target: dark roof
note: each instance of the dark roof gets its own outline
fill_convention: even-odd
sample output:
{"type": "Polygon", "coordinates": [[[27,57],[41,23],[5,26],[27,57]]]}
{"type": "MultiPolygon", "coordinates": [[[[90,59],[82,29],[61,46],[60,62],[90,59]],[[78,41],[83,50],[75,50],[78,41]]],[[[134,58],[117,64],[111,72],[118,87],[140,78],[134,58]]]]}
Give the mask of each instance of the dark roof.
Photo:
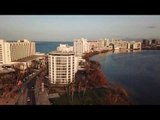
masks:
{"type": "Polygon", "coordinates": [[[18,60],[12,61],[15,62],[25,62],[33,60],[39,57],[44,57],[40,55],[33,55],[28,57],[26,57],[18,60]]]}

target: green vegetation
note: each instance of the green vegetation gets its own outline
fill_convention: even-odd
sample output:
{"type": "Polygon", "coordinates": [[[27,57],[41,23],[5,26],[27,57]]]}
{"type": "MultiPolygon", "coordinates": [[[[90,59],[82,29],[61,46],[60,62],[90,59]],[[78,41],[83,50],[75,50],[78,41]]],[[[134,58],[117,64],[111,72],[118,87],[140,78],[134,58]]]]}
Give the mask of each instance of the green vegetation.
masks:
{"type": "Polygon", "coordinates": [[[131,104],[128,101],[128,99],[126,95],[120,91],[117,91],[117,89],[115,89],[111,87],[109,88],[100,88],[88,89],[85,94],[84,96],[83,93],[80,93],[80,94],[77,92],[74,94],[73,101],[72,100],[71,96],[70,96],[67,94],[62,95],[61,97],[54,100],[50,100],[53,102],[53,105],[126,105],[131,104]]]}
{"type": "Polygon", "coordinates": [[[100,68],[100,64],[96,61],[89,60],[89,56],[90,57],[100,52],[93,52],[91,53],[87,53],[84,57],[86,60],[87,61],[85,65],[85,71],[81,72],[80,71],[76,73],[76,79],[74,83],[68,85],[66,90],[68,90],[59,96],[61,97],[59,98],[58,98],[50,100],[53,104],[54,105],[127,105],[131,104],[129,100],[128,94],[124,88],[118,85],[114,85],[109,83],[109,82],[105,77],[100,68]]]}
{"type": "Polygon", "coordinates": [[[62,95],[60,98],[54,100],[54,105],[91,105],[95,103],[94,95],[92,94],[94,94],[92,90],[92,92],[89,90],[87,90],[85,95],[81,94],[83,93],[79,94],[78,93],[78,92],[75,93],[73,98],[73,102],[71,97],[72,96],[70,96],[67,94],[62,95]]]}

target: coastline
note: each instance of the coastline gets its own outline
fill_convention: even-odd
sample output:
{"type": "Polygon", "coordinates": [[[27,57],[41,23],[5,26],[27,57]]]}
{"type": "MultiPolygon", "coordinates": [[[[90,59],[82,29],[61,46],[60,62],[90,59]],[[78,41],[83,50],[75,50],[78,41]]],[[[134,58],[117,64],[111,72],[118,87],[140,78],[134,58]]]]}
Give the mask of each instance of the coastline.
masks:
{"type": "MultiPolygon", "coordinates": [[[[95,68],[95,72],[87,72],[87,76],[88,76],[92,79],[90,79],[93,85],[93,83],[94,83],[96,79],[93,78],[99,77],[99,79],[96,83],[96,85],[91,89],[95,88],[93,89],[100,88],[104,88],[104,91],[103,91],[105,94],[105,91],[110,91],[108,94],[107,92],[104,99],[106,100],[105,104],[114,105],[128,105],[132,104],[131,100],[129,100],[129,96],[128,93],[122,86],[111,83],[109,81],[105,76],[102,70],[101,71],[101,66],[99,62],[91,60],[90,61],[90,57],[103,53],[106,53],[110,51],[114,51],[112,50],[107,50],[103,51],[99,51],[98,53],[98,51],[87,53],[82,57],[89,63],[92,64],[92,65],[90,65],[89,69],[94,69],[92,67],[94,63],[98,65],[96,69],[95,68]]],[[[88,68],[86,68],[86,71],[88,71],[88,68]]],[[[87,78],[88,80],[88,77],[87,78]]]]}
{"type": "Polygon", "coordinates": [[[107,52],[109,51],[104,51],[100,52],[94,52],[86,54],[82,57],[86,59],[85,69],[76,73],[76,77],[75,82],[68,85],[65,89],[65,93],[60,95],[62,96],[61,97],[54,100],[53,103],[55,105],[132,105],[132,103],[129,99],[129,97],[128,93],[122,86],[114,84],[111,84],[106,78],[101,69],[99,62],[90,60],[89,58],[100,53],[107,52]]]}

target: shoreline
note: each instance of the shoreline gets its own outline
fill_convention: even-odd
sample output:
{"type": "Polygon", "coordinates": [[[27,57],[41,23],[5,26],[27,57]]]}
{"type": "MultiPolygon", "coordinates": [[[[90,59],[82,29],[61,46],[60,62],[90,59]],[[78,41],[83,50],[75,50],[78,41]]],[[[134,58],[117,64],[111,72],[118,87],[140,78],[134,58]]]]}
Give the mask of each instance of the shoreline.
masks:
{"type": "Polygon", "coordinates": [[[93,84],[94,82],[97,84],[93,87],[93,89],[100,88],[104,88],[104,92],[105,90],[110,91],[108,95],[108,92],[105,96],[106,99],[107,97],[108,102],[105,103],[111,105],[117,104],[116,105],[122,104],[123,106],[123,104],[128,105],[133,104],[133,102],[130,98],[127,91],[123,86],[116,84],[110,83],[109,81],[104,74],[101,68],[101,66],[99,62],[94,60],[90,60],[90,57],[92,57],[99,54],[104,53],[106,53],[114,50],[106,50],[104,51],[98,51],[87,53],[82,57],[87,61],[87,62],[91,64],[90,69],[94,69],[91,67],[95,64],[98,64],[97,68],[95,68],[95,72],[91,72],[89,73],[88,71],[87,75],[91,78],[93,83],[90,84],[93,84]],[[97,83],[97,80],[96,83],[94,80],[94,79],[95,76],[100,78],[99,79],[97,83]],[[94,77],[93,76],[94,74],[94,77]]]}

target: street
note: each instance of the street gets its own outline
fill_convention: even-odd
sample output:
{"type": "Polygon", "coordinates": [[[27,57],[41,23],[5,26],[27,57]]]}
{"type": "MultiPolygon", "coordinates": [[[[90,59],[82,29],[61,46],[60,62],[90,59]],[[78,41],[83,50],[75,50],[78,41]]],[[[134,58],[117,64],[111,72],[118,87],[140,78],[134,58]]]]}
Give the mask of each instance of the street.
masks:
{"type": "Polygon", "coordinates": [[[30,81],[27,85],[28,92],[27,95],[27,99],[30,99],[28,100],[27,101],[27,105],[36,105],[35,96],[34,92],[36,91],[34,91],[36,79],[35,77],[34,79],[30,81]]]}
{"type": "Polygon", "coordinates": [[[45,69],[40,69],[42,70],[37,71],[31,78],[28,82],[26,88],[27,86],[28,91],[27,96],[27,105],[36,105],[35,92],[35,86],[37,78],[37,77],[43,73],[45,69]]]}
{"type": "Polygon", "coordinates": [[[42,72],[46,70],[43,68],[39,70],[34,72],[34,74],[33,72],[31,76],[30,74],[28,80],[24,83],[21,89],[23,89],[27,88],[27,92],[28,91],[26,95],[26,98],[24,94],[21,94],[19,98],[17,102],[16,101],[17,106],[19,103],[22,103],[22,100],[23,99],[19,99],[21,98],[25,98],[26,100],[26,102],[23,102],[24,103],[22,104],[31,105],[36,105],[35,90],[35,84],[37,79],[37,75],[38,76],[42,73],[44,73],[42,72]]]}

